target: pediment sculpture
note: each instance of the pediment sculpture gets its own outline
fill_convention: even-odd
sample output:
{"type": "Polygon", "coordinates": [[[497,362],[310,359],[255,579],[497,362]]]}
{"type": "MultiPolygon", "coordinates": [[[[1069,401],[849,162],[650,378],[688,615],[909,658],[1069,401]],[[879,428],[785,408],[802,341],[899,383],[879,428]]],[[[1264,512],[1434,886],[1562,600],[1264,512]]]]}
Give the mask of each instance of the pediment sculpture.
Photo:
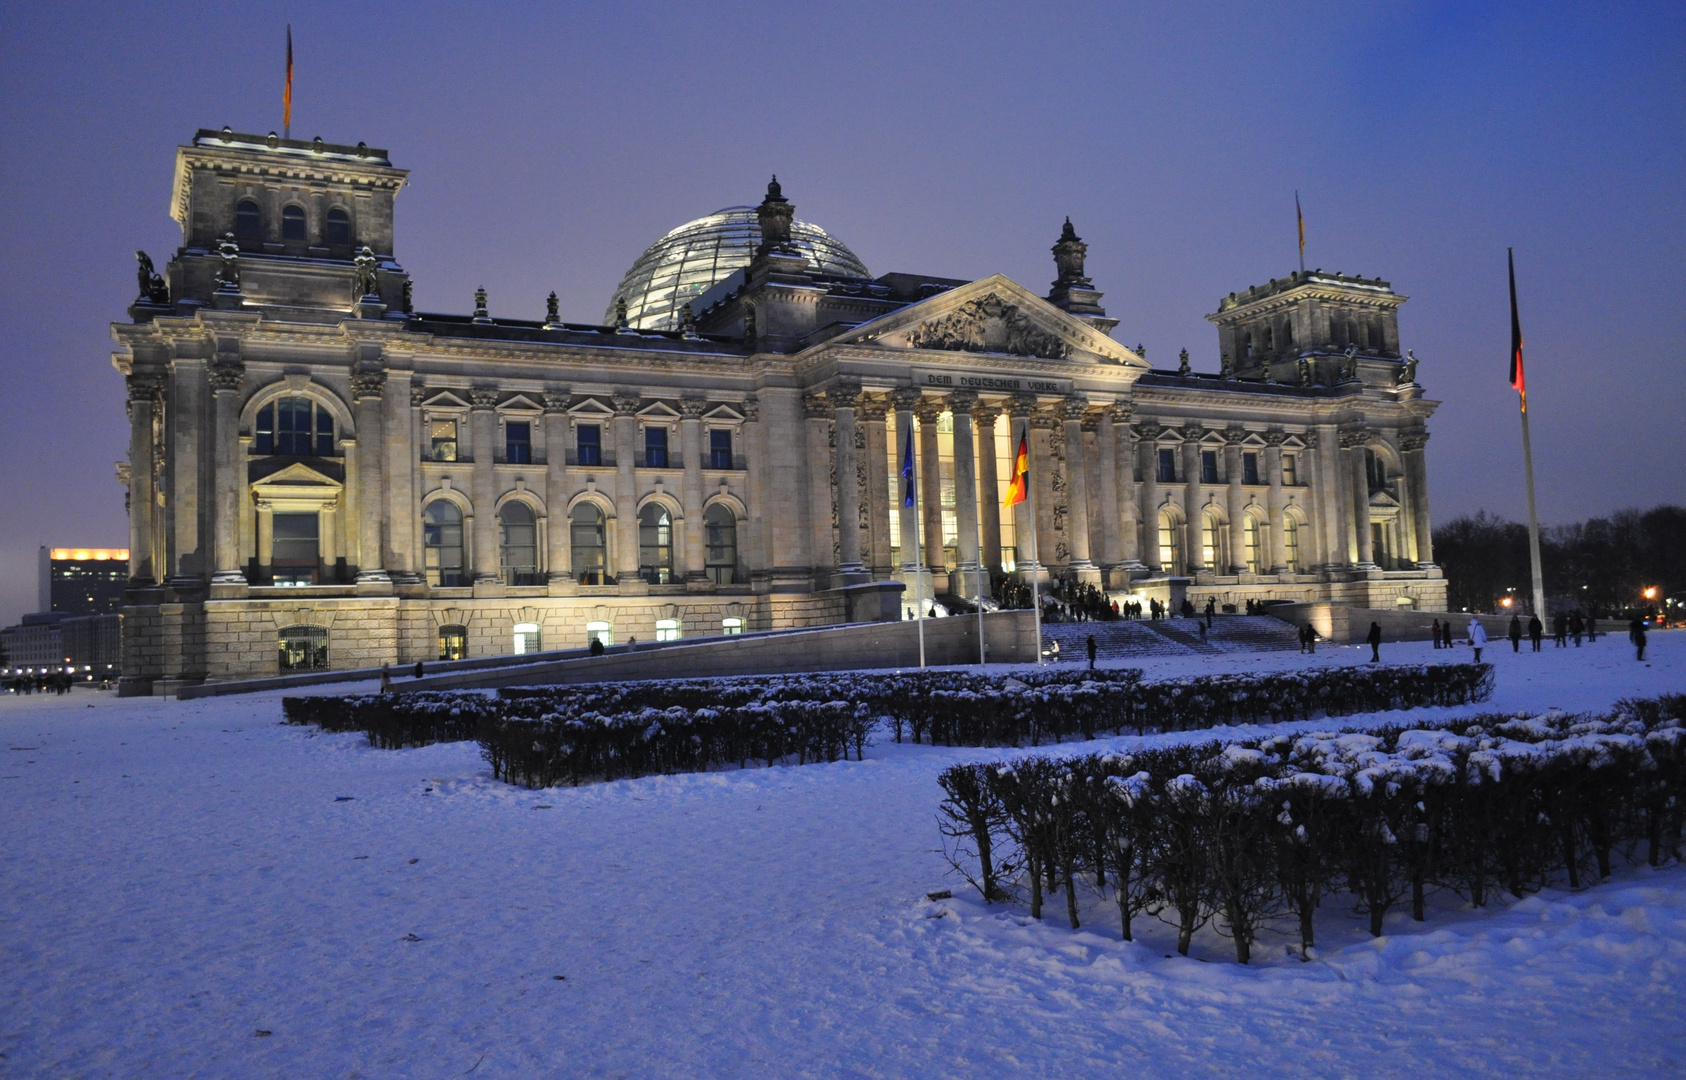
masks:
{"type": "Polygon", "coordinates": [[[908,342],[911,348],[972,352],[991,352],[1051,359],[1066,359],[1070,353],[1070,345],[1060,337],[1040,327],[1018,307],[991,294],[968,302],[951,312],[920,325],[908,333],[908,342]]]}

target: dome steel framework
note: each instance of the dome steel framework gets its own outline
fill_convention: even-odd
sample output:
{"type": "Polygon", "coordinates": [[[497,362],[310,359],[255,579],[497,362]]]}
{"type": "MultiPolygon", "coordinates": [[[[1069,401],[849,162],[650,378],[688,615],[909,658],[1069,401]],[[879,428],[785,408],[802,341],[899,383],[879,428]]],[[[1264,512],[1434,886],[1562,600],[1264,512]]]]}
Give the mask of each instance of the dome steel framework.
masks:
{"type": "MultiPolygon", "coordinates": [[[[756,208],[735,205],[677,227],[650,246],[625,274],[605,310],[604,325],[614,324],[617,300],[625,299],[629,326],[640,329],[671,330],[679,328],[681,307],[750,262],[761,237],[756,208]]],[[[804,255],[818,273],[851,277],[871,277],[868,269],[848,247],[815,224],[793,221],[791,243],[804,255]]]]}

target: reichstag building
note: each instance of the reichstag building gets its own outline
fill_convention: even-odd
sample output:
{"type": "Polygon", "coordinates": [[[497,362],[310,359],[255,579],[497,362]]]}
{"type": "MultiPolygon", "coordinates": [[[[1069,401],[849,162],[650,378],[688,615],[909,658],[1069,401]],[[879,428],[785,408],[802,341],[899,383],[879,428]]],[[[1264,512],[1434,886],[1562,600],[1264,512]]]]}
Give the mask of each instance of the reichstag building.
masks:
{"type": "Polygon", "coordinates": [[[1324,600],[1374,607],[1444,607],[1445,584],[1432,558],[1424,446],[1431,412],[1398,334],[1399,295],[1383,280],[1304,271],[1223,297],[1214,313],[1219,371],[1156,367],[1117,341],[1069,220],[1052,248],[1056,278],[1045,295],[999,275],[969,281],[871,271],[840,239],[796,216],[775,179],[757,207],[730,207],[678,227],[648,247],[609,296],[601,326],[562,322],[556,297],[476,297],[468,315],[413,311],[410,278],[396,258],[394,201],[408,177],[381,149],[236,133],[224,127],[178,148],[171,208],[184,242],[160,271],[139,252],[139,296],[113,334],[128,389],[130,573],[125,612],[124,693],[164,693],[207,680],[534,651],[903,617],[919,594],[928,605],[1029,579],[1086,583],[1139,600],[1324,600]],[[1003,510],[1013,451],[1028,431],[1032,499],[1003,510]],[[918,504],[902,508],[902,456],[912,432],[918,504]]]}

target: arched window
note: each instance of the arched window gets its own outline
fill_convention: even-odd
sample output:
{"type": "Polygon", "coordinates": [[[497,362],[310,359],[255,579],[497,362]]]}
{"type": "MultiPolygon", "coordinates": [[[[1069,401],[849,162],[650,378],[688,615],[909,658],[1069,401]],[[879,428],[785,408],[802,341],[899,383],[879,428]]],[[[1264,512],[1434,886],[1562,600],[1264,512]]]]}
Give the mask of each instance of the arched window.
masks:
{"type": "Polygon", "coordinates": [[[463,532],[463,517],[459,508],[449,500],[439,499],[428,504],[423,515],[426,576],[430,586],[457,587],[464,584],[463,532]]]}
{"type": "Polygon", "coordinates": [[[1223,528],[1216,514],[1208,511],[1201,514],[1201,545],[1202,565],[1208,569],[1218,572],[1228,569],[1223,563],[1223,528]]]}
{"type": "Polygon", "coordinates": [[[462,660],[467,658],[467,628],[462,625],[449,624],[440,626],[438,632],[439,660],[444,661],[462,660]]]}
{"type": "Polygon", "coordinates": [[[1245,565],[1249,574],[1261,574],[1261,549],[1259,525],[1257,519],[1249,513],[1244,519],[1245,565]]]}
{"type": "Polygon", "coordinates": [[[540,627],[533,623],[517,623],[514,627],[513,651],[517,656],[542,651],[542,633],[540,627]]]}
{"type": "Polygon", "coordinates": [[[1161,564],[1168,575],[1181,576],[1186,573],[1186,563],[1181,542],[1181,531],[1175,517],[1168,511],[1161,511],[1158,523],[1161,564]]]}
{"type": "Polygon", "coordinates": [[[300,672],[327,670],[329,666],[328,641],[328,632],[320,627],[305,625],[295,625],[282,628],[279,632],[279,668],[282,674],[300,672]]]}
{"type": "Polygon", "coordinates": [[[671,518],[667,510],[658,503],[650,503],[639,513],[639,575],[652,585],[662,585],[671,583],[673,575],[672,530],[671,518]]]}
{"type": "Polygon", "coordinates": [[[264,406],[258,411],[255,434],[255,453],[269,455],[332,457],[335,451],[334,420],[326,408],[304,397],[285,397],[264,406]]]}
{"type": "Polygon", "coordinates": [[[581,502],[570,514],[571,570],[577,582],[584,585],[600,585],[605,583],[606,569],[606,541],[604,515],[593,503],[581,502]]]}
{"type": "Polygon", "coordinates": [[[235,213],[235,233],[237,240],[260,241],[263,237],[262,217],[257,203],[250,199],[243,199],[237,205],[235,213]]]}
{"type": "Polygon", "coordinates": [[[287,241],[295,241],[302,242],[307,239],[306,226],[306,216],[303,208],[296,205],[289,205],[283,208],[282,217],[282,240],[287,241]]]}
{"type": "Polygon", "coordinates": [[[1301,572],[1299,548],[1298,527],[1296,520],[1291,516],[1287,516],[1284,521],[1282,562],[1292,574],[1301,572]]]}
{"type": "Polygon", "coordinates": [[[510,501],[499,512],[501,536],[500,541],[500,566],[506,585],[523,586],[538,584],[537,565],[537,532],[535,515],[528,505],[519,501],[510,501]]]}
{"type": "Polygon", "coordinates": [[[323,235],[324,246],[333,247],[349,247],[351,243],[351,230],[349,217],[345,210],[338,208],[332,208],[327,212],[323,235]]]}
{"type": "Polygon", "coordinates": [[[723,503],[715,503],[706,510],[704,521],[706,541],[705,563],[707,576],[717,585],[734,584],[737,579],[737,520],[732,508],[723,503]]]}

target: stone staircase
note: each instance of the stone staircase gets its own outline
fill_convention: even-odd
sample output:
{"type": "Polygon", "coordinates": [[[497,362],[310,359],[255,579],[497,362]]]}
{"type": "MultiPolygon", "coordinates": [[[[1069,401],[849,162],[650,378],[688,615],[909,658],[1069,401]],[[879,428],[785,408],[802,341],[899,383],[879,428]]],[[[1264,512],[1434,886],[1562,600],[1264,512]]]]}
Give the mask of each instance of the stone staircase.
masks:
{"type": "Polygon", "coordinates": [[[1086,639],[1092,634],[1096,639],[1098,659],[1108,660],[1144,657],[1279,651],[1298,648],[1297,627],[1267,616],[1218,615],[1204,642],[1199,631],[1200,620],[1179,618],[1161,620],[1061,623],[1044,623],[1043,638],[1059,642],[1061,661],[1086,661],[1086,639]]]}

